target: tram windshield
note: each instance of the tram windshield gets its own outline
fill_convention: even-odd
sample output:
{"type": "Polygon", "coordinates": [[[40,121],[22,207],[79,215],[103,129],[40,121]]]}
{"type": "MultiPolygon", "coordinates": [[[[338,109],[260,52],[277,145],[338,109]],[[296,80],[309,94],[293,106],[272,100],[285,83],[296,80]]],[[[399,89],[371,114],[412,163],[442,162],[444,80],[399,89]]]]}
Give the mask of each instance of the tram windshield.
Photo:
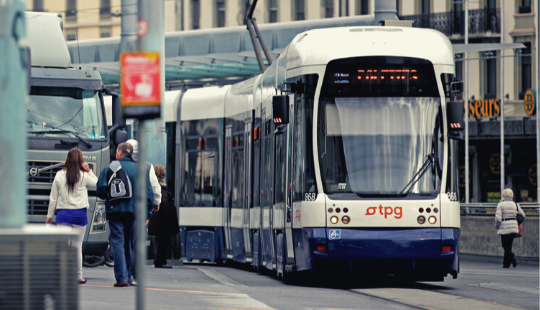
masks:
{"type": "Polygon", "coordinates": [[[76,138],[84,140],[91,139],[105,139],[106,135],[100,97],[98,91],[92,90],[84,90],[76,88],[44,87],[32,87],[27,106],[27,132],[29,136],[57,138],[62,137],[76,138]]]}
{"type": "MultiPolygon", "coordinates": [[[[349,67],[346,72],[338,66],[340,78],[336,83],[334,67],[329,65],[319,100],[318,119],[318,147],[320,167],[326,194],[347,193],[355,193],[362,197],[421,195],[434,195],[439,191],[443,153],[442,132],[439,98],[432,66],[393,65],[389,67],[410,71],[406,74],[398,74],[404,77],[404,82],[391,86],[381,82],[371,82],[367,84],[348,83],[342,78],[347,75],[351,76],[356,72],[368,68],[349,67]],[[410,82],[413,76],[419,76],[423,82],[419,83],[410,82]],[[434,79],[426,79],[430,70],[434,79]],[[413,67],[418,74],[409,74],[413,67]]],[[[387,70],[389,66],[376,66],[373,70],[379,80],[382,76],[390,81],[391,75],[382,74],[380,69],[387,70]]],[[[349,81],[358,80],[357,76],[353,76],[349,81]]]]}

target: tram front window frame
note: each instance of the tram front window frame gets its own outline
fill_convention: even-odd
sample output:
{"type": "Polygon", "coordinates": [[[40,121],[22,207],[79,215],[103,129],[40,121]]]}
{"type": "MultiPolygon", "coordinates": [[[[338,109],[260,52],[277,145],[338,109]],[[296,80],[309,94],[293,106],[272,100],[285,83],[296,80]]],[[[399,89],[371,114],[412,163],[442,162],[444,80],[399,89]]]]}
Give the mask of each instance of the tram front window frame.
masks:
{"type": "MultiPolygon", "coordinates": [[[[424,60],[400,57],[361,57],[333,61],[328,64],[319,99],[317,135],[319,162],[324,190],[330,197],[341,194],[355,194],[362,198],[387,197],[434,197],[440,192],[444,152],[441,101],[432,64],[424,60]],[[404,82],[390,83],[383,80],[381,71],[388,72],[388,68],[398,68],[405,77],[404,82]],[[359,82],[360,78],[365,78],[368,70],[373,78],[368,78],[366,82],[359,82]],[[412,70],[404,68],[414,68],[416,80],[412,81],[412,70]]],[[[386,79],[391,80],[387,74],[386,79]]]]}

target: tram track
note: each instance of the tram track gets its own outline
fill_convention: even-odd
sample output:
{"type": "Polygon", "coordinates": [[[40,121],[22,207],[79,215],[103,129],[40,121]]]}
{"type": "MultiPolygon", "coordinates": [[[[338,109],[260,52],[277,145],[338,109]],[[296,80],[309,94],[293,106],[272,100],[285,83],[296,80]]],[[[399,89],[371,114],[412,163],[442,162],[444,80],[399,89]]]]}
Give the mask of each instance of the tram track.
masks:
{"type": "Polygon", "coordinates": [[[503,310],[522,309],[524,308],[515,307],[487,300],[462,296],[441,292],[437,292],[416,288],[368,288],[366,289],[349,289],[348,291],[365,296],[410,307],[414,309],[445,310],[465,309],[486,310],[503,310]]]}

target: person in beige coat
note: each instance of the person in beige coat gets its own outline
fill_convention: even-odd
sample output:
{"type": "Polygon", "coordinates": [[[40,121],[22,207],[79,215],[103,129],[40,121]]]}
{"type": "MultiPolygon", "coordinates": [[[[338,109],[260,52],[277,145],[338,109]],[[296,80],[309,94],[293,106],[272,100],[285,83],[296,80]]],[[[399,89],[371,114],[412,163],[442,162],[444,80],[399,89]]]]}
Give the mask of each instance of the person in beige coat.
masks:
{"type": "Polygon", "coordinates": [[[495,223],[497,230],[497,234],[501,236],[501,241],[504,251],[503,268],[509,268],[511,263],[515,268],[517,264],[516,258],[512,252],[512,246],[515,235],[519,232],[517,219],[516,218],[518,213],[525,217],[525,214],[518,204],[513,201],[514,194],[511,189],[508,188],[503,190],[503,197],[497,207],[495,218],[495,223]]]}

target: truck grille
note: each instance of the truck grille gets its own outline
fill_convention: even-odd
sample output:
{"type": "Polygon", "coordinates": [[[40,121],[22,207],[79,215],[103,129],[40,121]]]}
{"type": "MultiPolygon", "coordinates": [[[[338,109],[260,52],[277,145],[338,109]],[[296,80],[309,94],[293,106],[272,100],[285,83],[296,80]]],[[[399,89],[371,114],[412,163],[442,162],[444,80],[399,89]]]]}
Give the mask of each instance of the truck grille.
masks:
{"type": "Polygon", "coordinates": [[[49,206],[49,200],[30,199],[29,201],[28,199],[28,215],[47,215],[49,206]]]}
{"type": "Polygon", "coordinates": [[[43,183],[52,184],[54,180],[56,173],[64,167],[63,162],[41,161],[28,161],[28,183],[43,183]],[[49,169],[46,169],[51,166],[57,165],[60,164],[63,164],[49,169]]]}
{"type": "MultiPolygon", "coordinates": [[[[28,165],[27,182],[31,183],[52,184],[54,180],[55,176],[57,172],[64,168],[64,162],[54,161],[27,161],[28,165]]],[[[95,173],[95,163],[87,163],[90,169],[95,173]]]]}

